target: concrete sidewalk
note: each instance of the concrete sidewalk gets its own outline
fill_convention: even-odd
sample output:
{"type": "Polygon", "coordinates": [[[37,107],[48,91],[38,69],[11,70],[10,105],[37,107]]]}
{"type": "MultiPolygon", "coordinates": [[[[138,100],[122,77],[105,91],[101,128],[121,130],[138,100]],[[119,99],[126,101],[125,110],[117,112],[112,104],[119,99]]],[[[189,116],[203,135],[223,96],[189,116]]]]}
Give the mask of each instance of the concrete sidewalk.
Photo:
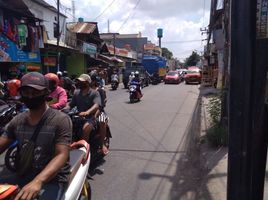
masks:
{"type": "MultiPolygon", "coordinates": [[[[228,147],[213,148],[208,145],[207,141],[203,140],[204,142],[200,144],[199,148],[200,150],[201,163],[205,173],[203,176],[201,190],[206,190],[209,194],[209,200],[227,200],[227,179],[228,157],[228,147]]],[[[210,126],[209,121],[209,115],[206,106],[208,105],[210,96],[218,92],[216,89],[203,87],[201,90],[201,98],[202,103],[201,110],[201,127],[200,134],[201,138],[205,136],[206,132],[210,126]]],[[[266,172],[264,191],[264,200],[268,200],[268,159],[267,157],[266,172]]]]}
{"type": "MultiPolygon", "coordinates": [[[[228,154],[228,150],[226,147],[214,148],[210,147],[206,140],[204,138],[200,146],[200,154],[202,162],[201,163],[203,166],[205,174],[203,174],[202,186],[200,189],[208,190],[209,195],[209,200],[226,200],[227,182],[227,172],[228,154]]],[[[207,110],[207,106],[212,95],[218,92],[216,89],[203,87],[201,90],[201,100],[202,104],[201,113],[201,124],[200,137],[203,138],[210,126],[209,118],[209,114],[207,110]]]]}

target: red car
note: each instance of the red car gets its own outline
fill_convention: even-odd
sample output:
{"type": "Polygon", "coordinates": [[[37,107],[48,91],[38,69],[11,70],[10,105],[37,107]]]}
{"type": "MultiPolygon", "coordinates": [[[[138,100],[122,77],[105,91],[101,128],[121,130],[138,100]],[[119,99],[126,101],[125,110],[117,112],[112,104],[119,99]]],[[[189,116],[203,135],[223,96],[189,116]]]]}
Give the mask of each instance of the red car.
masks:
{"type": "Polygon", "coordinates": [[[178,71],[169,71],[166,75],[164,79],[164,82],[165,84],[170,83],[174,83],[179,84],[181,81],[181,76],[180,76],[178,71]]]}
{"type": "Polygon", "coordinates": [[[200,84],[201,82],[201,74],[199,70],[194,70],[190,69],[192,70],[188,70],[185,75],[184,77],[185,83],[185,84],[192,83],[196,83],[200,84]]]}

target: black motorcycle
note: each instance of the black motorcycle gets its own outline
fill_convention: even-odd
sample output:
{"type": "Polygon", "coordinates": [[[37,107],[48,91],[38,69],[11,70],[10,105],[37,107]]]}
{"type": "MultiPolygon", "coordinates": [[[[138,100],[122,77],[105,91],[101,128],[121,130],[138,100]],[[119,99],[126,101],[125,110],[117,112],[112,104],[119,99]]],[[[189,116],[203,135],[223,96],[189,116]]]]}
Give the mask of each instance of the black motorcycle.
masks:
{"type": "MultiPolygon", "coordinates": [[[[98,133],[99,129],[99,125],[98,122],[90,134],[89,142],[90,146],[91,158],[91,163],[90,165],[94,164],[94,162],[104,157],[104,156],[101,151],[100,136],[98,133]]],[[[85,119],[85,118],[78,115],[79,113],[77,109],[75,108],[71,109],[73,110],[67,111],[63,111],[69,115],[72,121],[73,125],[73,141],[77,141],[81,139],[82,135],[82,129],[85,119]]],[[[110,138],[112,138],[112,136],[109,127],[107,123],[106,136],[104,139],[104,144],[109,150],[110,144],[110,138]]]]}
{"type": "Polygon", "coordinates": [[[135,102],[140,101],[140,100],[142,96],[140,92],[138,90],[139,84],[135,82],[131,82],[129,88],[129,95],[130,103],[134,103],[135,102]]]}
{"type": "Polygon", "coordinates": [[[116,90],[117,89],[119,84],[118,85],[118,81],[112,80],[111,85],[112,90],[116,90]]]}

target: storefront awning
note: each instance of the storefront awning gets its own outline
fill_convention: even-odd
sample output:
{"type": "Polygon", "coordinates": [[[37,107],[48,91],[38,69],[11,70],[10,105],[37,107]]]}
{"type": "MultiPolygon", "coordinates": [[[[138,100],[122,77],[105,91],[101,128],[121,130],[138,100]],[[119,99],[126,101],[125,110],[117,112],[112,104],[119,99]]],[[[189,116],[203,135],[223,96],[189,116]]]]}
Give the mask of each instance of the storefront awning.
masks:
{"type": "Polygon", "coordinates": [[[99,59],[102,59],[108,62],[112,63],[116,62],[119,63],[123,63],[124,61],[114,56],[112,56],[112,57],[100,54],[98,56],[99,59]]]}

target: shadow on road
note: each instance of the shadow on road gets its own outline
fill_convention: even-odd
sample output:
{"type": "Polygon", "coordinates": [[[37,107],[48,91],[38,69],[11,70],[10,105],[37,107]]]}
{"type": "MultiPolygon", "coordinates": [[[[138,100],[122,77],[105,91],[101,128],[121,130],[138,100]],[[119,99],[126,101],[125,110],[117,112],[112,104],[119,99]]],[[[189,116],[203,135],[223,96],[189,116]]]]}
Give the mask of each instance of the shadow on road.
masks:
{"type": "MultiPolygon", "coordinates": [[[[207,185],[210,179],[227,176],[227,174],[223,173],[209,175],[210,171],[226,154],[226,149],[220,150],[213,155],[213,159],[211,159],[205,163],[204,157],[200,150],[201,146],[199,141],[201,129],[201,121],[202,95],[206,95],[204,93],[200,92],[196,106],[192,115],[191,119],[188,124],[182,140],[177,150],[185,152],[182,154],[177,162],[177,168],[175,176],[170,176],[158,174],[150,173],[141,173],[139,176],[140,179],[149,179],[153,177],[158,177],[162,179],[167,179],[172,183],[172,187],[170,193],[169,200],[213,200],[207,185]]],[[[151,200],[158,200],[157,195],[155,194],[151,200]]],[[[170,163],[174,162],[175,156],[174,156],[170,163]]],[[[156,193],[159,191],[154,191],[156,193]]],[[[158,185],[161,187],[161,184],[158,185]]]]}

